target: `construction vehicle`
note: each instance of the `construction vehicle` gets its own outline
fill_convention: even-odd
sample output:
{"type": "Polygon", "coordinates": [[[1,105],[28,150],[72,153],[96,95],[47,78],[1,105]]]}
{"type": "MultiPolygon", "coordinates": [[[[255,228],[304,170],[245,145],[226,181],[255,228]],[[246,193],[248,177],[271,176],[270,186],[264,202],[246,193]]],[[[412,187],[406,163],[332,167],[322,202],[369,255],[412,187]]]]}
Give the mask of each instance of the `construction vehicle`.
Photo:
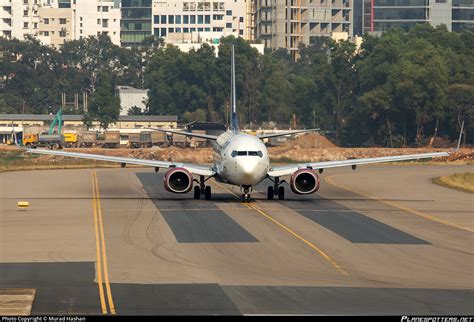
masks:
{"type": "Polygon", "coordinates": [[[81,136],[80,135],[79,146],[82,147],[92,147],[96,145],[97,139],[97,132],[83,132],[81,136]]]}
{"type": "Polygon", "coordinates": [[[46,134],[44,133],[39,135],[39,140],[37,146],[41,147],[45,147],[51,149],[61,149],[64,145],[64,138],[65,137],[60,134],[46,134]]]}
{"type": "Polygon", "coordinates": [[[162,132],[155,131],[151,133],[151,141],[153,146],[165,147],[168,145],[168,141],[166,133],[162,132]]]}
{"type": "Polygon", "coordinates": [[[128,136],[128,146],[131,148],[141,148],[150,147],[152,146],[151,133],[148,131],[142,131],[139,133],[130,133],[128,136]]]}
{"type": "Polygon", "coordinates": [[[51,149],[61,149],[64,145],[64,137],[61,133],[62,125],[62,109],[60,108],[54,118],[51,124],[48,132],[39,134],[39,138],[38,141],[37,146],[50,148],[51,149]],[[55,135],[54,130],[57,125],[57,132],[55,135]]]}
{"type": "Polygon", "coordinates": [[[187,136],[174,133],[173,133],[171,137],[171,141],[174,146],[182,147],[186,147],[188,145],[188,141],[187,136]]]}
{"type": "Polygon", "coordinates": [[[22,144],[27,147],[30,148],[34,148],[38,145],[39,139],[39,135],[37,134],[24,134],[23,137],[22,144]]]}
{"type": "Polygon", "coordinates": [[[74,133],[65,133],[64,136],[64,143],[66,147],[78,147],[79,142],[78,141],[78,134],[74,133]]]}
{"type": "Polygon", "coordinates": [[[120,132],[118,131],[106,131],[97,135],[97,144],[105,148],[119,148],[120,146],[120,132]]]}

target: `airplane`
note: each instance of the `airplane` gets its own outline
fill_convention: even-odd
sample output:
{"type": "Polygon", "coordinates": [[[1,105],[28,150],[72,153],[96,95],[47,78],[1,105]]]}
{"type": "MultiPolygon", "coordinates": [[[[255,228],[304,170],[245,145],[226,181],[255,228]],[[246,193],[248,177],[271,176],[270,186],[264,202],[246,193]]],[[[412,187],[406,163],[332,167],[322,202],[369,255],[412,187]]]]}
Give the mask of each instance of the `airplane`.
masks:
{"type": "MultiPolygon", "coordinates": [[[[238,123],[236,104],[235,71],[235,59],[234,48],[232,44],[231,53],[231,88],[232,110],[229,130],[218,136],[184,132],[169,129],[149,128],[151,130],[167,132],[194,137],[203,138],[213,141],[214,163],[209,165],[118,157],[92,154],[40,149],[24,149],[29,153],[88,159],[121,163],[122,167],[130,164],[154,167],[156,172],[161,168],[166,170],[164,178],[164,186],[167,191],[179,194],[187,193],[194,189],[194,199],[200,199],[202,195],[207,200],[211,199],[211,186],[205,183],[211,178],[219,182],[241,187],[242,202],[250,202],[250,195],[254,186],[268,178],[273,184],[269,185],[267,191],[267,199],[272,200],[277,197],[280,201],[285,199],[285,191],[283,183],[289,184],[290,188],[295,194],[304,195],[315,193],[320,187],[319,175],[324,169],[348,166],[355,170],[358,165],[386,162],[402,161],[450,156],[449,152],[441,152],[345,160],[279,165],[271,165],[268,151],[262,139],[293,134],[316,131],[320,129],[299,130],[280,133],[257,135],[248,134],[240,131],[238,123]],[[289,183],[281,177],[289,177],[289,183]]],[[[461,128],[457,149],[459,149],[463,129],[461,128]]]]}

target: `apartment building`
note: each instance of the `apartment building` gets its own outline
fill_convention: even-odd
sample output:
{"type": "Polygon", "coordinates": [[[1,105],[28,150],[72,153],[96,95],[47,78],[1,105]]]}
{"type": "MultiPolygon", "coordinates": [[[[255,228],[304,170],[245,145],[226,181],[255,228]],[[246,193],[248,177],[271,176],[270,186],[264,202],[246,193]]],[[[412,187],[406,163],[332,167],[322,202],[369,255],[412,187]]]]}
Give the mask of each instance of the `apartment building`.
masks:
{"type": "Polygon", "coordinates": [[[429,23],[435,26],[443,24],[447,26],[448,30],[458,32],[464,29],[469,29],[474,30],[474,0],[363,0],[363,13],[362,18],[363,32],[380,33],[390,29],[399,28],[407,30],[419,23],[429,23]]]}
{"type": "Polygon", "coordinates": [[[74,36],[73,31],[73,27],[72,10],[65,8],[56,8],[44,6],[39,8],[38,11],[39,16],[38,33],[37,37],[43,44],[47,44],[52,46],[58,48],[67,41],[72,40],[74,36]]]}
{"type": "Polygon", "coordinates": [[[148,36],[152,35],[152,0],[121,0],[121,27],[120,31],[121,37],[121,44],[126,47],[139,44],[148,36]]]}
{"type": "Polygon", "coordinates": [[[107,34],[115,44],[120,45],[120,0],[0,0],[0,35],[9,38],[24,39],[26,35],[37,37],[42,43],[58,47],[66,41],[92,35],[107,34]]]}
{"type": "Polygon", "coordinates": [[[326,36],[330,37],[335,33],[346,33],[348,38],[353,37],[352,0],[255,0],[255,38],[261,40],[267,48],[274,50],[280,48],[287,48],[291,53],[295,59],[298,54],[298,47],[300,43],[309,44],[314,37],[326,36]]]}
{"type": "Polygon", "coordinates": [[[246,16],[247,0],[231,0],[215,2],[209,1],[194,1],[182,0],[160,1],[154,0],[153,5],[153,34],[157,36],[165,38],[165,42],[174,43],[173,39],[183,39],[181,40],[191,39],[190,34],[202,35],[208,41],[211,39],[218,39],[223,36],[232,35],[249,39],[248,28],[246,28],[246,16]]]}
{"type": "Polygon", "coordinates": [[[11,38],[16,38],[23,39],[25,35],[32,35],[36,36],[38,33],[38,10],[41,0],[0,0],[0,36],[11,38]]]}
{"type": "Polygon", "coordinates": [[[72,10],[74,30],[73,29],[74,39],[78,39],[90,36],[97,36],[101,34],[108,35],[113,43],[120,46],[121,42],[120,37],[120,20],[121,12],[119,0],[74,0],[71,6],[72,10]]]}

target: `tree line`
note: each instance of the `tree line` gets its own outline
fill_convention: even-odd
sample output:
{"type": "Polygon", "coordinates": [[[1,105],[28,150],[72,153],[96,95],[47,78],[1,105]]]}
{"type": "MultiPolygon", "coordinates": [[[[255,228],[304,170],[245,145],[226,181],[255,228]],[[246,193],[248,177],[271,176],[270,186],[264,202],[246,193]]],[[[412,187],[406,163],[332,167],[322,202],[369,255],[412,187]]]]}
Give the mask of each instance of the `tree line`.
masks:
{"type": "MultiPolygon", "coordinates": [[[[328,38],[316,37],[311,45],[299,47],[300,58],[295,62],[286,50],[282,49],[262,55],[241,38],[227,37],[221,39],[217,56],[212,46],[206,45],[185,54],[175,47],[165,45],[161,39],[148,38],[139,46],[129,49],[115,46],[106,35],[67,42],[58,50],[44,46],[32,38],[22,41],[0,39],[0,76],[4,77],[0,85],[0,113],[40,113],[51,112],[60,105],[61,93],[87,92],[90,96],[89,111],[83,116],[86,125],[97,119],[105,128],[118,117],[119,103],[114,93],[115,86],[124,85],[150,89],[145,114],[177,114],[182,122],[198,120],[204,121],[227,122],[230,109],[230,45],[235,44],[237,101],[240,125],[255,128],[260,126],[305,127],[316,127],[334,132],[337,143],[348,146],[418,146],[432,143],[435,136],[455,140],[464,120],[467,144],[474,142],[474,32],[466,30],[460,33],[449,32],[445,26],[432,27],[428,24],[419,24],[409,31],[392,30],[380,36],[365,36],[361,48],[348,41],[336,42],[328,38]]],[[[137,107],[128,112],[134,114],[142,113],[137,107]]]]}

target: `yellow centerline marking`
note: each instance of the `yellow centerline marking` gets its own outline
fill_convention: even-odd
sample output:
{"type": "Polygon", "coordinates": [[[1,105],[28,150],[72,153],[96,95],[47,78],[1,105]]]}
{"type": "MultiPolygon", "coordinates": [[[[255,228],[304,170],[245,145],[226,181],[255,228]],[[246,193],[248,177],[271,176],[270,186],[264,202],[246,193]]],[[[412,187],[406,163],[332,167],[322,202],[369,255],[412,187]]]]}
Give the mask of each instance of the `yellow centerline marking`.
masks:
{"type": "MultiPolygon", "coordinates": [[[[350,275],[328,255],[315,245],[298,234],[285,225],[281,223],[266,213],[259,207],[255,203],[249,202],[251,203],[244,203],[244,205],[250,209],[252,209],[272,222],[296,238],[301,241],[314,250],[327,261],[343,275],[348,276],[350,275]]],[[[218,186],[230,193],[237,199],[240,200],[240,198],[232,191],[219,183],[215,182],[218,186]]]]}
{"type": "Polygon", "coordinates": [[[93,199],[93,210],[94,222],[96,242],[96,255],[97,275],[97,279],[100,299],[102,311],[103,314],[108,314],[106,306],[104,292],[102,278],[102,264],[100,250],[100,243],[99,230],[97,210],[96,183],[95,185],[94,174],[96,172],[92,172],[93,199]]]}
{"type": "Polygon", "coordinates": [[[94,192],[94,219],[96,234],[97,261],[99,290],[101,299],[102,311],[105,315],[107,312],[107,308],[105,304],[104,293],[102,278],[102,267],[103,271],[107,298],[111,315],[116,313],[110,286],[108,270],[108,264],[106,252],[105,236],[104,231],[100,199],[99,186],[96,172],[92,171],[92,176],[94,192]]]}
{"type": "Polygon", "coordinates": [[[341,176],[344,174],[340,174],[336,175],[325,177],[325,181],[330,184],[339,188],[362,196],[366,198],[374,200],[407,212],[418,216],[426,219],[432,221],[449,226],[459,229],[471,232],[474,232],[474,230],[469,228],[458,225],[437,217],[432,216],[422,212],[394,202],[392,201],[384,200],[370,195],[356,190],[340,184],[334,182],[332,179],[337,176],[341,176]]]}

